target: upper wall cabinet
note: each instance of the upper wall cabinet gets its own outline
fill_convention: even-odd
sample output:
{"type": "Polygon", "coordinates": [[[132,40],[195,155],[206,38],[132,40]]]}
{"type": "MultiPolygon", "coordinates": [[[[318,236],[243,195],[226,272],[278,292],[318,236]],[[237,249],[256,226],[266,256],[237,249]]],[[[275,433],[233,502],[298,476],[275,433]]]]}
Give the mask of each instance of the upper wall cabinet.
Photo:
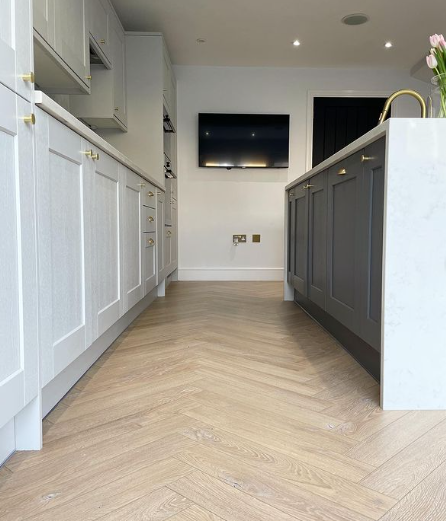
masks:
{"type": "Polygon", "coordinates": [[[90,63],[88,19],[86,11],[86,0],[37,0],[34,4],[35,67],[36,82],[40,88],[50,93],[90,93],[90,63]]]}
{"type": "MultiPolygon", "coordinates": [[[[32,41],[31,0],[0,0],[0,82],[29,101],[31,100],[33,75],[32,52],[32,41]]],[[[34,3],[39,4],[40,0],[34,3]]]]}
{"type": "Polygon", "coordinates": [[[164,46],[163,53],[163,91],[164,105],[170,118],[170,119],[176,128],[176,80],[173,71],[170,59],[167,52],[167,50],[164,46]]]}
{"type": "Polygon", "coordinates": [[[107,0],[90,0],[89,5],[89,20],[90,44],[100,60],[108,69],[112,68],[111,30],[112,19],[113,15],[112,7],[107,0]]]}
{"type": "Polygon", "coordinates": [[[102,65],[91,65],[91,96],[71,96],[70,101],[70,110],[74,115],[93,127],[105,129],[109,128],[127,130],[126,82],[125,66],[125,32],[116,16],[113,12],[110,18],[110,39],[111,57],[113,68],[109,71],[102,65]]]}

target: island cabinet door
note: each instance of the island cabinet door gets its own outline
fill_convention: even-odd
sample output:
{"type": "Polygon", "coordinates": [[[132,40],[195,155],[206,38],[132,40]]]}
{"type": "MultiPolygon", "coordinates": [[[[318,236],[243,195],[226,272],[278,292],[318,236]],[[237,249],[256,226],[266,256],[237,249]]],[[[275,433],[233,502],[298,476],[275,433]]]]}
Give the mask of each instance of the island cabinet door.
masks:
{"type": "Polygon", "coordinates": [[[361,194],[362,172],[361,152],[347,158],[329,169],[328,174],[327,257],[327,284],[326,307],[327,312],[349,329],[359,335],[360,329],[360,273],[361,251],[361,194]]]}
{"type": "Polygon", "coordinates": [[[89,179],[92,206],[91,211],[91,230],[92,280],[93,336],[94,340],[100,336],[118,320],[123,312],[123,305],[121,275],[121,243],[120,194],[119,163],[103,152],[98,153],[90,143],[84,142],[83,149],[89,152],[85,156],[85,161],[89,168],[89,179]]]}
{"type": "Polygon", "coordinates": [[[325,309],[326,287],[326,263],[327,257],[326,253],[327,223],[327,172],[325,171],[318,174],[308,182],[309,203],[308,234],[308,298],[323,309],[325,309]]]}
{"type": "Polygon", "coordinates": [[[141,178],[133,172],[122,166],[121,173],[123,176],[123,199],[122,203],[123,213],[123,259],[124,309],[125,313],[129,310],[143,298],[144,294],[144,287],[142,267],[142,253],[145,246],[145,238],[143,232],[143,196],[147,183],[141,178]]]}
{"type": "Polygon", "coordinates": [[[44,386],[86,350],[92,341],[91,322],[91,255],[89,250],[91,243],[90,235],[91,227],[90,211],[91,207],[90,175],[85,160],[82,139],[64,125],[42,111],[38,111],[36,125],[36,162],[38,230],[39,287],[40,354],[42,379],[44,386]]]}
{"type": "Polygon", "coordinates": [[[362,216],[363,242],[362,247],[363,259],[361,263],[361,331],[360,336],[370,345],[380,351],[381,340],[382,268],[383,246],[384,189],[385,175],[385,139],[382,138],[365,149],[362,158],[364,171],[362,203],[363,217],[362,216]]]}
{"type": "Polygon", "coordinates": [[[308,183],[304,182],[296,186],[293,190],[294,193],[292,207],[292,217],[293,221],[292,225],[294,244],[292,255],[292,286],[303,295],[307,296],[308,238],[308,183]]]}
{"type": "Polygon", "coordinates": [[[287,234],[288,232],[287,241],[287,280],[289,284],[293,284],[293,268],[294,260],[295,238],[295,225],[294,212],[295,208],[294,201],[294,190],[296,189],[292,189],[287,192],[287,234]]]}

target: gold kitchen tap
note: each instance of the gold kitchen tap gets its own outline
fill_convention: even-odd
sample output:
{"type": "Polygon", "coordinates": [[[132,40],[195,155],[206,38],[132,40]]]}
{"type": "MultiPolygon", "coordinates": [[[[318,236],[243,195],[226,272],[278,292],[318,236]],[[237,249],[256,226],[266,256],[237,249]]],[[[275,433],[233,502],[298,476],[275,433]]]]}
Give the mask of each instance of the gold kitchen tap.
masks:
{"type": "Polygon", "coordinates": [[[414,97],[419,102],[421,109],[421,117],[426,119],[427,115],[427,108],[426,103],[422,96],[417,92],[413,90],[408,89],[405,89],[394,92],[386,101],[383,110],[380,116],[378,124],[382,124],[386,119],[391,105],[394,100],[398,97],[404,95],[408,95],[414,97]]]}

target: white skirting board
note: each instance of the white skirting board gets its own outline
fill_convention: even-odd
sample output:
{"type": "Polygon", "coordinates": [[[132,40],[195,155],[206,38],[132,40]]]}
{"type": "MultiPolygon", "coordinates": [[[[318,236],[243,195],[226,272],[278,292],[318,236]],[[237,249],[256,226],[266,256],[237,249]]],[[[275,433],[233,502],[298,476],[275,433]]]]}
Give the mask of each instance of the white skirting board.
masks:
{"type": "Polygon", "coordinates": [[[57,404],[96,361],[111,345],[122,332],[158,297],[156,288],[151,292],[122,317],[109,329],[99,338],[95,341],[91,347],[87,350],[43,388],[42,393],[42,417],[45,417],[57,404]]]}
{"type": "Polygon", "coordinates": [[[178,268],[178,280],[183,281],[282,281],[284,272],[283,268],[178,268]]]}
{"type": "Polygon", "coordinates": [[[15,450],[15,440],[14,419],[12,419],[0,429],[0,466],[4,463],[15,450]]]}

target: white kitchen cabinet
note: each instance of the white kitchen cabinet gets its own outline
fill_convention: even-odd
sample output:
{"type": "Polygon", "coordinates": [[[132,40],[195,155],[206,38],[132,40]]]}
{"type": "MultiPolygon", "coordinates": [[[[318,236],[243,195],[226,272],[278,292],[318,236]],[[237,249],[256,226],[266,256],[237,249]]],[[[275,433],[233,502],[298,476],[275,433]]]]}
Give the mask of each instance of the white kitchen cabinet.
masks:
{"type": "Polygon", "coordinates": [[[119,174],[119,163],[105,153],[99,152],[89,142],[84,142],[82,149],[87,151],[86,158],[87,168],[86,173],[88,186],[91,191],[90,235],[91,241],[90,249],[92,261],[92,286],[93,340],[99,337],[116,322],[123,315],[122,283],[121,238],[122,234],[120,213],[121,205],[121,186],[119,174]]]}
{"type": "Polygon", "coordinates": [[[143,265],[144,287],[144,295],[148,294],[157,286],[157,273],[156,264],[157,260],[156,232],[144,233],[143,265]]]}
{"type": "Polygon", "coordinates": [[[157,253],[158,257],[157,262],[158,282],[162,281],[166,278],[166,274],[165,247],[166,237],[165,215],[165,211],[166,195],[163,191],[158,191],[157,194],[157,253]]]}
{"type": "Polygon", "coordinates": [[[95,128],[101,129],[118,128],[122,130],[127,130],[127,105],[125,63],[125,36],[124,31],[117,17],[113,14],[110,25],[110,42],[113,67],[110,71],[101,65],[91,65],[91,94],[87,96],[70,96],[70,111],[76,116],[95,128]]]}
{"type": "Polygon", "coordinates": [[[145,246],[142,227],[143,225],[143,211],[142,198],[147,182],[133,172],[123,166],[120,170],[123,177],[122,213],[123,225],[123,264],[124,304],[124,313],[129,310],[143,298],[144,294],[144,285],[142,269],[142,248],[145,246]]]}
{"type": "Polygon", "coordinates": [[[163,91],[164,105],[171,120],[176,129],[176,81],[170,59],[166,48],[163,46],[163,91]]]}
{"type": "Polygon", "coordinates": [[[91,238],[92,220],[90,212],[91,206],[91,170],[81,137],[61,123],[39,110],[36,128],[36,160],[38,227],[39,288],[41,374],[43,387],[82,354],[92,341],[91,270],[91,238]]]}
{"type": "Polygon", "coordinates": [[[91,45],[107,69],[112,68],[111,31],[111,27],[113,12],[112,8],[108,0],[90,0],[89,5],[89,20],[90,42],[91,45]]]}
{"type": "MultiPolygon", "coordinates": [[[[30,115],[32,108],[31,104],[4,86],[0,84],[0,166],[2,185],[0,193],[0,289],[0,431],[38,395],[38,345],[36,227],[33,154],[33,125],[22,119],[30,115]]],[[[7,456],[0,445],[0,454],[3,458],[7,456]]],[[[13,425],[9,431],[13,438],[13,425]]],[[[13,440],[11,447],[14,449],[16,445],[13,440]]]]}
{"type": "Polygon", "coordinates": [[[38,0],[34,16],[35,58],[35,69],[36,83],[47,92],[68,94],[73,93],[90,93],[90,61],[88,20],[86,8],[86,0],[38,0]]]}
{"type": "Polygon", "coordinates": [[[28,101],[32,101],[32,78],[33,64],[32,41],[31,0],[0,0],[0,83],[6,86],[23,97],[28,101]]]}

